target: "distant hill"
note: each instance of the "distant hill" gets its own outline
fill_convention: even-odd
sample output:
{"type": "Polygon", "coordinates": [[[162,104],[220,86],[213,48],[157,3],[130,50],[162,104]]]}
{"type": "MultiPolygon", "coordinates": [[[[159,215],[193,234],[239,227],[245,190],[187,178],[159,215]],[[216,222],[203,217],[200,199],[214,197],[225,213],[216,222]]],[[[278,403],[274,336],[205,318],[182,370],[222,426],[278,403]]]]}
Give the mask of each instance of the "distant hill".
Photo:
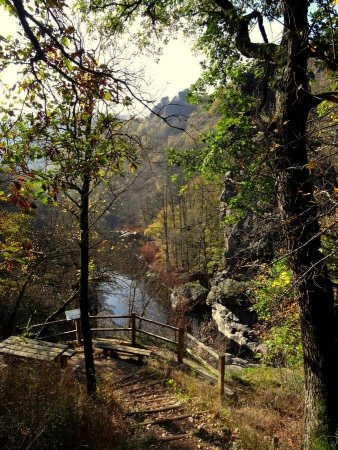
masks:
{"type": "Polygon", "coordinates": [[[180,172],[177,168],[168,167],[168,149],[173,148],[190,150],[198,146],[198,136],[201,132],[213,128],[217,120],[215,113],[210,113],[201,106],[189,104],[186,99],[188,89],[184,89],[171,99],[164,96],[154,109],[155,114],[151,114],[146,118],[139,121],[133,121],[130,125],[130,131],[141,139],[144,147],[141,157],[141,164],[133,184],[129,190],[118,201],[113,212],[105,217],[105,225],[110,228],[114,226],[131,225],[147,225],[155,216],[161,206],[161,190],[173,173],[180,172]]]}

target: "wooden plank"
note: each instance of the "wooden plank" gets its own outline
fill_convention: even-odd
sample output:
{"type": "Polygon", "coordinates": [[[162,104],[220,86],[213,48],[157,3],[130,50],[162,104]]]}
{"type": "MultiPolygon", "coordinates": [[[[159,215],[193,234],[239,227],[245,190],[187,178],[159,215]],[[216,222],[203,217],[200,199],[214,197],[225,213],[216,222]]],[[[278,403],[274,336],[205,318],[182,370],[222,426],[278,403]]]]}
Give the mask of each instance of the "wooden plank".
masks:
{"type": "Polygon", "coordinates": [[[33,359],[50,362],[56,360],[68,347],[62,344],[56,344],[44,341],[38,341],[26,338],[21,338],[18,336],[11,336],[11,337],[0,343],[0,353],[14,357],[21,358],[26,358],[33,359]]]}
{"type": "Polygon", "coordinates": [[[0,349],[0,353],[4,351],[5,349],[12,350],[14,353],[15,351],[22,352],[26,352],[30,354],[39,354],[47,356],[54,358],[61,354],[63,350],[59,348],[43,347],[39,348],[35,346],[31,346],[27,344],[14,343],[10,344],[9,342],[9,344],[1,346],[0,349]]]}
{"type": "Polygon", "coordinates": [[[96,343],[96,347],[99,348],[109,350],[111,351],[124,353],[129,354],[145,356],[149,356],[151,355],[151,351],[146,349],[142,349],[134,347],[122,346],[115,345],[102,343],[96,343]]]}
{"type": "Polygon", "coordinates": [[[200,412],[196,413],[193,413],[176,416],[171,416],[166,418],[162,418],[153,420],[145,420],[145,421],[138,424],[138,425],[142,426],[147,425],[151,425],[160,424],[168,422],[178,421],[191,417],[204,414],[202,413],[204,412],[200,412]]]}
{"type": "Polygon", "coordinates": [[[177,342],[152,333],[142,330],[138,329],[137,331],[139,332],[155,338],[171,343],[177,345],[177,342]]]}
{"type": "Polygon", "coordinates": [[[158,442],[166,442],[176,440],[184,439],[192,436],[191,435],[190,433],[182,433],[184,434],[171,435],[163,437],[156,438],[155,441],[158,442]]]}
{"type": "Polygon", "coordinates": [[[112,384],[112,386],[118,386],[122,385],[127,382],[131,379],[134,378],[135,374],[131,374],[129,375],[128,375],[120,379],[112,384]]]}
{"type": "MultiPolygon", "coordinates": [[[[172,400],[174,401],[178,399],[173,397],[168,397],[165,392],[161,391],[159,391],[154,394],[150,394],[153,397],[145,399],[139,401],[143,403],[141,404],[148,403],[152,403],[160,401],[166,402],[170,400],[172,400]]],[[[139,398],[137,397],[139,396],[135,396],[135,399],[139,398]]],[[[148,397],[149,395],[149,393],[147,393],[148,397]]]]}
{"type": "Polygon", "coordinates": [[[136,394],[134,397],[136,400],[141,398],[144,397],[148,396],[149,398],[149,395],[155,396],[155,397],[160,395],[163,396],[164,392],[163,393],[163,388],[156,388],[156,389],[151,392],[152,393],[146,392],[140,394],[136,394]]]}
{"type": "Polygon", "coordinates": [[[62,356],[71,357],[78,352],[75,351],[77,350],[72,349],[68,349],[62,353],[62,356]]]}
{"type": "Polygon", "coordinates": [[[5,349],[1,352],[5,354],[5,355],[9,355],[15,357],[20,357],[24,358],[41,360],[46,361],[53,361],[53,359],[51,359],[45,356],[38,354],[35,355],[26,353],[24,352],[15,351],[7,349],[5,349]]]}
{"type": "Polygon", "coordinates": [[[107,315],[103,316],[88,316],[92,319],[117,319],[124,318],[128,319],[132,316],[130,315],[107,315]]]}
{"type": "Polygon", "coordinates": [[[36,339],[39,340],[53,338],[60,336],[63,336],[71,334],[76,333],[76,329],[72,329],[74,330],[59,333],[51,335],[39,337],[36,339]]]}
{"type": "Polygon", "coordinates": [[[113,332],[118,331],[130,331],[133,329],[129,328],[112,328],[104,327],[106,328],[100,327],[102,328],[91,328],[91,331],[115,331],[113,332]]]}
{"type": "Polygon", "coordinates": [[[159,322],[149,319],[148,319],[144,317],[136,316],[137,319],[140,320],[150,323],[158,325],[166,328],[171,329],[175,331],[177,331],[180,329],[177,327],[173,326],[159,322]]]}
{"type": "Polygon", "coordinates": [[[2,344],[14,342],[26,343],[30,345],[35,346],[35,345],[40,347],[43,346],[64,349],[68,348],[66,344],[50,343],[52,342],[38,340],[26,338],[18,336],[12,336],[0,343],[0,347],[2,344]]]}
{"type": "Polygon", "coordinates": [[[188,353],[195,359],[200,363],[203,365],[214,374],[217,376],[218,376],[218,371],[202,358],[197,355],[196,354],[195,352],[188,348],[185,348],[186,352],[188,353]]]}
{"type": "Polygon", "coordinates": [[[31,357],[35,357],[33,356],[38,355],[44,356],[47,359],[52,359],[58,356],[61,352],[60,350],[54,351],[40,351],[36,349],[31,349],[27,347],[22,347],[12,345],[14,346],[3,347],[0,349],[0,353],[7,353],[7,355],[9,351],[13,354],[15,354],[15,352],[20,353],[25,353],[31,355],[31,357]]]}
{"type": "Polygon", "coordinates": [[[211,355],[218,360],[219,356],[215,351],[201,342],[189,333],[186,333],[186,336],[190,339],[200,348],[207,352],[211,355]]]}
{"type": "Polygon", "coordinates": [[[133,393],[138,392],[149,387],[155,386],[155,385],[163,383],[164,382],[168,380],[166,379],[162,379],[160,380],[156,380],[153,382],[149,383],[145,386],[142,386],[135,389],[130,390],[129,393],[133,393]]]}
{"type": "Polygon", "coordinates": [[[46,325],[50,325],[60,323],[67,322],[67,319],[61,319],[59,320],[58,320],[47,322],[42,323],[38,324],[32,325],[26,328],[27,327],[23,327],[19,329],[26,330],[26,329],[30,330],[34,328],[41,327],[46,325]]]}
{"type": "Polygon", "coordinates": [[[46,347],[37,348],[36,346],[24,345],[17,343],[13,343],[11,344],[4,345],[0,347],[0,351],[1,353],[1,349],[5,349],[5,348],[14,350],[23,351],[27,351],[31,353],[55,354],[57,354],[55,355],[62,353],[65,349],[46,347]]]}
{"type": "MultiPolygon", "coordinates": [[[[156,376],[156,374],[153,374],[140,378],[134,380],[119,384],[120,383],[115,383],[115,386],[116,384],[118,388],[123,388],[128,386],[131,385],[135,384],[140,383],[156,376]]],[[[134,376],[135,375],[131,375],[129,378],[134,376]]]]}
{"type": "Polygon", "coordinates": [[[124,415],[128,416],[142,414],[150,414],[172,410],[176,410],[184,408],[185,406],[181,404],[174,404],[176,405],[171,405],[157,408],[144,410],[134,411],[129,412],[124,415]]]}

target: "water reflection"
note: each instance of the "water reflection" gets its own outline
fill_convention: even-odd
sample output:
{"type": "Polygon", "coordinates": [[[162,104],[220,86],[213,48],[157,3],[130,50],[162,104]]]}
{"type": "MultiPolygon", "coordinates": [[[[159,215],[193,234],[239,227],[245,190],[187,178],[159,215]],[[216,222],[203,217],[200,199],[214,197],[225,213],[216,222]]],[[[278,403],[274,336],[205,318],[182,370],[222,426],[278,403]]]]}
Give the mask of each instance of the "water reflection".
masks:
{"type": "MultiPolygon", "coordinates": [[[[169,319],[169,308],[157,294],[156,289],[149,289],[149,283],[131,279],[123,275],[119,275],[110,283],[105,283],[104,286],[105,296],[104,294],[105,313],[116,315],[128,315],[135,312],[137,316],[146,317],[160,322],[167,323],[169,319]]],[[[127,326],[128,321],[125,319],[114,319],[114,323],[120,326],[127,326]]]]}

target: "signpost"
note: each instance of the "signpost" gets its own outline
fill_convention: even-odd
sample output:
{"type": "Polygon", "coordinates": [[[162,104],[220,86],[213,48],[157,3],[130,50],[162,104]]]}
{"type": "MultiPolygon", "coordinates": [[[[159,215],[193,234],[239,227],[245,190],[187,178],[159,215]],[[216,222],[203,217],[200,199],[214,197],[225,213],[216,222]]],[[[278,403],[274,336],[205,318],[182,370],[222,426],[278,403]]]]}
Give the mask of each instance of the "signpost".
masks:
{"type": "Polygon", "coordinates": [[[81,330],[80,313],[80,309],[75,309],[71,310],[65,311],[65,313],[67,321],[72,320],[76,321],[75,322],[76,330],[76,338],[78,343],[81,344],[81,330]]]}

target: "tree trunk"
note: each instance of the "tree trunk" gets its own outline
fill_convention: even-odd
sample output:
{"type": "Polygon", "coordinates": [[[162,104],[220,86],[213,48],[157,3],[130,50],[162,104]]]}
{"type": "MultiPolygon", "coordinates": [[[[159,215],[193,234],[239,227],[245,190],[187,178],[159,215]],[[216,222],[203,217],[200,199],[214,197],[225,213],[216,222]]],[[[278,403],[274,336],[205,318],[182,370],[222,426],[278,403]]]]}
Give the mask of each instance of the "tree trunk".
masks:
{"type": "Polygon", "coordinates": [[[304,359],[305,387],[305,449],[335,448],[335,437],[338,421],[338,371],[334,368],[338,359],[337,336],[337,329],[335,317],[333,289],[321,251],[321,244],[319,235],[320,227],[314,196],[314,188],[312,176],[307,167],[306,127],[308,115],[311,108],[308,95],[307,70],[308,55],[307,46],[308,25],[307,20],[307,0],[285,0],[283,4],[286,35],[287,67],[282,82],[282,90],[280,94],[279,117],[280,145],[276,153],[277,192],[291,267],[297,282],[297,296],[300,308],[300,314],[304,359]]]}
{"type": "Polygon", "coordinates": [[[88,395],[93,396],[96,391],[96,381],[92,342],[92,336],[89,317],[89,299],[88,290],[89,268],[89,205],[90,179],[89,175],[85,174],[81,191],[81,204],[80,219],[81,239],[80,243],[81,259],[80,292],[80,302],[81,324],[83,338],[85,362],[86,369],[87,389],[88,395]]]}

